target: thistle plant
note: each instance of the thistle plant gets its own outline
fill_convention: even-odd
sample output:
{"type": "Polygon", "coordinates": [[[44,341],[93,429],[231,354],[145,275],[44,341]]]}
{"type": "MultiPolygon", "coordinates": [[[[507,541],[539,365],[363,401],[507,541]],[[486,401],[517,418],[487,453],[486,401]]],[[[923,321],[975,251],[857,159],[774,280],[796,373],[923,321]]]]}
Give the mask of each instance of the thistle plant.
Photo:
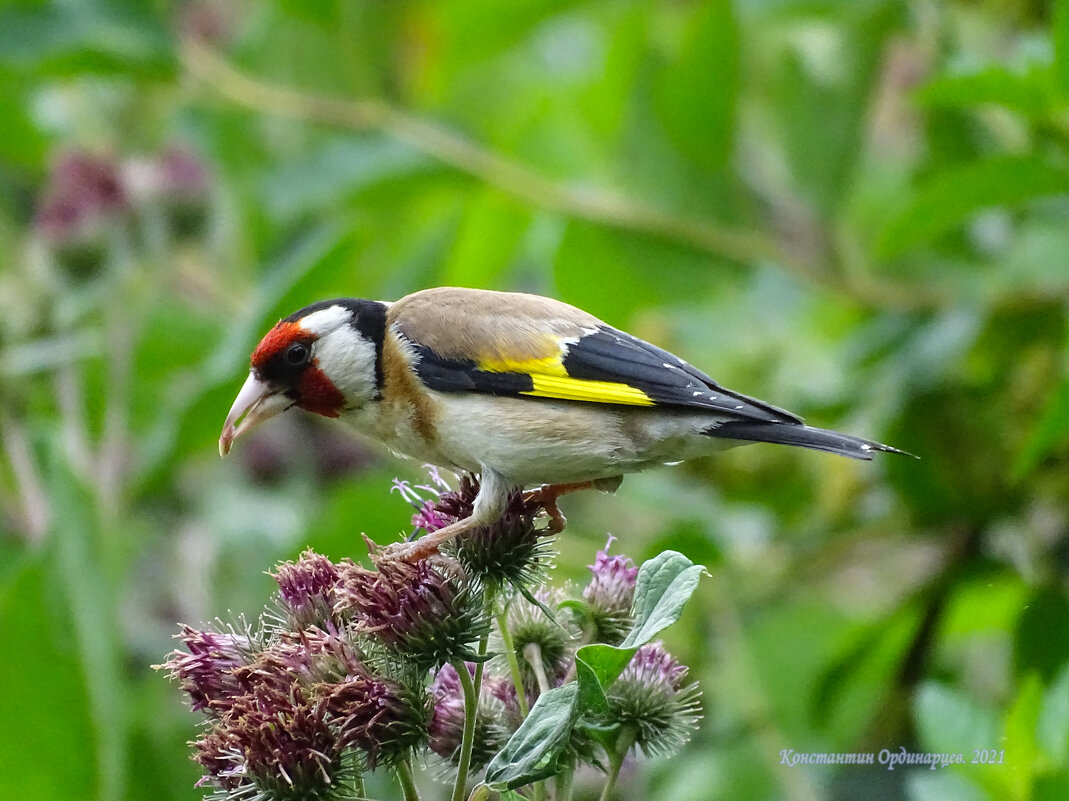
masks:
{"type": "MultiPolygon", "coordinates": [[[[204,774],[199,783],[214,801],[288,801],[292,799],[364,799],[364,775],[377,770],[394,773],[404,800],[443,795],[418,782],[413,766],[427,766],[429,778],[449,781],[453,801],[516,789],[525,797],[546,798],[546,780],[553,781],[556,801],[568,801],[574,772],[586,763],[607,773],[602,799],[609,799],[624,760],[674,754],[698,728],[701,691],[655,637],[679,617],[703,570],[678,553],[666,551],[637,568],[626,556],[608,554],[612,540],[595,556],[586,587],[551,587],[552,541],[538,505],[517,494],[499,519],[462,539],[446,554],[414,565],[377,558],[378,548],[371,544],[371,568],[308,551],[272,571],[279,590],[256,621],[181,628],[178,647],[162,664],[203,719],[201,732],[191,745],[204,774]]],[[[428,484],[417,487],[395,481],[395,487],[415,508],[416,529],[434,530],[468,514],[478,486],[474,477],[463,476],[454,490],[434,471],[428,484]]]]}

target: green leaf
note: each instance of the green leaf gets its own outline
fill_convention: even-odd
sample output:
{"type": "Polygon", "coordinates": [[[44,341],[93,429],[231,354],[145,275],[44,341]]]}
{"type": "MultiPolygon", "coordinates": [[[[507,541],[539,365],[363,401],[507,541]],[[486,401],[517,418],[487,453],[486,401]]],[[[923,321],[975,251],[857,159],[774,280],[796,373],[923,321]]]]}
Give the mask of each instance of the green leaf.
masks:
{"type": "Polygon", "coordinates": [[[557,760],[568,741],[578,716],[579,685],[573,682],[541,694],[527,717],[503,748],[493,759],[487,768],[486,779],[493,789],[506,790],[512,789],[555,775],[557,768],[557,760]]]}
{"type": "Polygon", "coordinates": [[[1050,72],[1049,68],[1036,65],[1026,72],[1019,72],[1000,65],[988,67],[980,71],[959,75],[945,75],[935,78],[918,92],[918,100],[929,107],[966,107],[983,104],[994,104],[1003,106],[1029,117],[1038,117],[1048,112],[1055,102],[1050,72]]]}
{"type": "Polygon", "coordinates": [[[0,587],[0,626],[7,656],[0,664],[0,763],[10,767],[0,772],[0,797],[33,799],[94,798],[96,779],[94,752],[94,731],[87,693],[69,615],[57,593],[58,577],[44,558],[49,551],[41,551],[14,568],[0,587]]]}
{"type": "Polygon", "coordinates": [[[1045,680],[1051,680],[1069,659],[1069,603],[1060,587],[1053,586],[1037,587],[1027,600],[1018,620],[1014,638],[1015,671],[1022,677],[1036,671],[1045,680]]]}
{"type": "Polygon", "coordinates": [[[1053,3],[1052,29],[1055,57],[1054,73],[1057,87],[1063,97],[1069,97],[1069,4],[1062,2],[1053,3]]]}
{"type": "Polygon", "coordinates": [[[1036,727],[1038,746],[1054,764],[1064,764],[1069,756],[1069,664],[1063,668],[1045,693],[1036,727]]]}
{"type": "MultiPolygon", "coordinates": [[[[1000,796],[1008,798],[1027,798],[1036,768],[1037,745],[1036,740],[1037,723],[1043,701],[1043,689],[1037,674],[1031,674],[1022,683],[1006,716],[1005,737],[997,745],[1000,750],[1004,746],[1007,756],[1012,759],[1013,770],[999,772],[996,776],[987,777],[1000,791],[1000,796]]],[[[977,743],[978,748],[995,748],[997,743],[985,745],[977,743]]]]}
{"type": "Polygon", "coordinates": [[[585,710],[602,711],[606,709],[605,689],[613,683],[632,658],[639,647],[619,648],[604,644],[591,644],[581,647],[576,654],[576,665],[577,677],[580,688],[580,709],[585,710]]]}
{"type": "Polygon", "coordinates": [[[1030,156],[996,156],[945,171],[919,190],[912,200],[901,212],[891,217],[878,239],[876,253],[880,258],[889,259],[925,243],[965,222],[975,213],[989,207],[1018,205],[1034,198],[1069,192],[1069,170],[1042,157],[1030,156]]]}
{"type": "Polygon", "coordinates": [[[738,24],[730,0],[716,0],[710,3],[697,6],[697,11],[689,22],[680,56],[664,73],[658,88],[658,109],[661,120],[674,144],[694,162],[715,169],[722,168],[732,153],[739,82],[739,37],[738,24]]]}
{"type": "Polygon", "coordinates": [[[683,607],[696,588],[704,567],[696,565],[683,555],[674,551],[664,551],[641,565],[637,579],[633,605],[635,620],[634,627],[621,644],[621,648],[637,647],[650,641],[661,631],[679,620],[683,607]]]}

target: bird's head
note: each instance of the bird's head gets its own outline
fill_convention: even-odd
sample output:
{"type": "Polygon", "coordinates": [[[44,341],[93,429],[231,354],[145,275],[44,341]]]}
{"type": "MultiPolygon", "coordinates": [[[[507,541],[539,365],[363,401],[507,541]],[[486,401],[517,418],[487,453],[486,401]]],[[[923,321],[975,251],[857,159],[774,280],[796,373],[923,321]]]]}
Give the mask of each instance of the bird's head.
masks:
{"type": "Polygon", "coordinates": [[[359,408],[378,396],[382,384],[381,350],[385,328],[386,303],[365,300],[338,299],[312,304],[279,321],[262,339],[252,354],[250,374],[237,396],[226,419],[219,441],[220,455],[226,455],[237,437],[262,422],[294,406],[328,417],[337,417],[344,411],[359,408]]]}

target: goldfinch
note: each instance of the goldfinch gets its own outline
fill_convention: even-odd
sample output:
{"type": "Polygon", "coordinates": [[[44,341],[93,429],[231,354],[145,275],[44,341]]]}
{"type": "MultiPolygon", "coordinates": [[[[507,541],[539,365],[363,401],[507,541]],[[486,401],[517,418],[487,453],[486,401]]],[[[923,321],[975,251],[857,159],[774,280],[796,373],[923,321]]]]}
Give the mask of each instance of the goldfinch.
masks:
{"type": "Polygon", "coordinates": [[[415,292],[393,303],[349,298],[316,302],[279,321],[263,338],[251,355],[251,371],[228,413],[218,445],[224,456],[239,435],[293,406],[342,421],[398,454],[455,471],[480,474],[481,485],[471,516],[412,542],[391,546],[386,555],[412,561],[427,557],[450,538],[499,516],[512,492],[533,486],[558,531],[564,524],[554,501],[562,493],[585,487],[614,488],[625,474],[697,457],[743,442],[766,442],[805,447],[868,461],[876,451],[903,453],[891,447],[838,432],[806,426],[797,416],[760,400],[727,389],[681,359],[563,302],[535,295],[445,287],[415,292]]]}

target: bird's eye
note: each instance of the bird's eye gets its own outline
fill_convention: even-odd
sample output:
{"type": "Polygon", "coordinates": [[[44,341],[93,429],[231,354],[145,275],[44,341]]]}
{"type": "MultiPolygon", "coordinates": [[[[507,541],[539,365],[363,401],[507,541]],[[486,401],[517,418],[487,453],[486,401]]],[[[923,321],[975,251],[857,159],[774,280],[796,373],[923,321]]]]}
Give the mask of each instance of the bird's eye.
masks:
{"type": "Polygon", "coordinates": [[[290,345],[285,352],[285,359],[290,365],[299,366],[307,362],[310,355],[310,349],[306,344],[298,342],[290,345]]]}

